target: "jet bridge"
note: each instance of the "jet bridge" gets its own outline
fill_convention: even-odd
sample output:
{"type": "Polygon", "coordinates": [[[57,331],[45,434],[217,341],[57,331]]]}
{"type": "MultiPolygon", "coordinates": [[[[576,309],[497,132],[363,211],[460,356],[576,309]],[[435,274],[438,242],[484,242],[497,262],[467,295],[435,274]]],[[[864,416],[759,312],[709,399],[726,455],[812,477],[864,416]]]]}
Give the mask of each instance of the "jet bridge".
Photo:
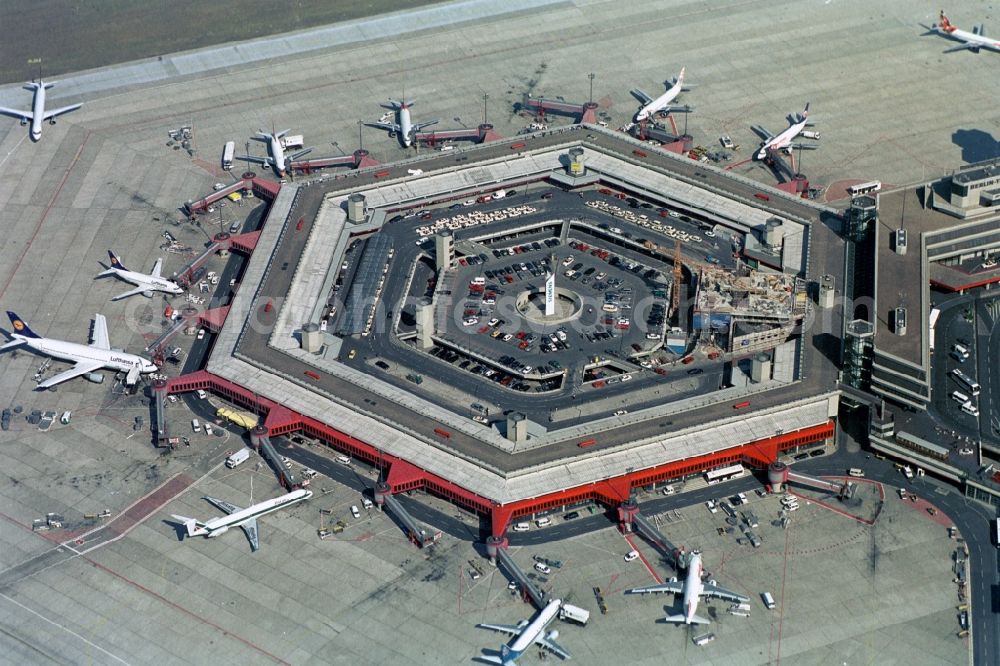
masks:
{"type": "Polygon", "coordinates": [[[290,491],[303,485],[285,463],[275,449],[269,438],[267,428],[262,426],[256,426],[250,433],[251,444],[261,456],[265,458],[276,472],[279,480],[283,487],[290,491]]]}
{"type": "Polygon", "coordinates": [[[622,504],[619,508],[619,520],[623,528],[627,531],[635,531],[654,546],[666,559],[675,570],[681,569],[678,559],[683,551],[668,540],[650,520],[640,514],[638,505],[631,500],[622,504]]]}
{"type": "Polygon", "coordinates": [[[572,117],[576,123],[591,124],[597,124],[596,113],[599,104],[593,102],[581,103],[569,102],[559,99],[550,99],[539,97],[534,97],[529,93],[525,93],[521,107],[526,110],[533,111],[538,122],[543,122],[547,113],[572,117]]]}
{"type": "Polygon", "coordinates": [[[548,600],[548,595],[538,589],[535,585],[507,552],[506,548],[498,548],[496,554],[500,566],[507,572],[509,576],[517,585],[523,596],[539,609],[544,608],[548,600]]]}
{"type": "Polygon", "coordinates": [[[856,485],[849,481],[840,481],[828,480],[793,471],[789,466],[779,461],[771,464],[768,469],[768,479],[774,493],[779,491],[782,485],[789,484],[797,485],[832,493],[842,500],[847,500],[852,498],[856,489],[856,485]]]}
{"type": "Polygon", "coordinates": [[[392,494],[390,485],[383,481],[376,484],[374,493],[376,504],[381,508],[387,508],[394,518],[400,522],[406,532],[409,539],[416,545],[421,548],[434,543],[440,539],[443,534],[439,531],[430,535],[420,526],[392,494]]]}

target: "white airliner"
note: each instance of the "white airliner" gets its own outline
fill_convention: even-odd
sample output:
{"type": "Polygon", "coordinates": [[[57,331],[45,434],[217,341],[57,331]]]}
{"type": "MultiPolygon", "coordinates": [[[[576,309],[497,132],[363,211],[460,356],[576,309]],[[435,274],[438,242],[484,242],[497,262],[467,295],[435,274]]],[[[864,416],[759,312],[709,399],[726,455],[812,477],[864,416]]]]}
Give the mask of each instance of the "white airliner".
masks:
{"type": "Polygon", "coordinates": [[[411,120],[410,108],[416,103],[414,99],[398,101],[391,99],[386,103],[381,104],[382,107],[396,112],[398,122],[379,122],[365,123],[369,126],[390,131],[390,136],[398,136],[403,146],[408,147],[412,144],[413,136],[423,128],[438,123],[437,119],[414,124],[411,120]]]}
{"type": "Polygon", "coordinates": [[[959,29],[951,23],[942,9],[939,19],[939,23],[931,26],[929,33],[943,36],[950,39],[963,42],[959,45],[945,50],[944,53],[948,53],[963,50],[968,50],[978,53],[981,48],[1000,52],[1000,41],[985,37],[983,24],[976,25],[972,32],[959,29]]]}
{"type": "Polygon", "coordinates": [[[630,91],[644,106],[635,115],[635,122],[640,122],[649,118],[660,112],[691,112],[693,107],[685,106],[672,106],[671,103],[681,92],[690,89],[684,85],[685,68],[682,68],[678,76],[670,82],[666,92],[654,100],[638,88],[630,91]]]}
{"type": "Polygon", "coordinates": [[[752,126],[752,129],[764,140],[754,159],[761,160],[766,159],[769,151],[782,151],[790,154],[793,148],[798,149],[814,150],[818,147],[813,144],[796,144],[792,143],[803,131],[806,127],[811,125],[808,120],[809,103],[807,103],[803,112],[789,117],[790,122],[789,127],[776,136],[771,135],[767,130],[760,126],[752,126]]]}
{"type": "Polygon", "coordinates": [[[570,653],[553,641],[559,636],[557,631],[545,632],[547,625],[555,618],[559,611],[562,603],[560,599],[553,599],[542,609],[530,623],[526,620],[516,625],[489,624],[481,623],[476,627],[497,631],[516,637],[514,641],[502,646],[500,656],[486,655],[478,656],[479,660],[504,666],[516,666],[516,661],[526,650],[535,645],[548,650],[563,659],[571,658],[570,653]]]}
{"type": "Polygon", "coordinates": [[[126,384],[134,384],[140,374],[147,374],[157,371],[157,366],[150,361],[140,356],[111,349],[105,316],[96,313],[90,345],[87,345],[42,337],[34,333],[24,321],[13,312],[7,311],[14,331],[10,335],[12,340],[0,347],[0,352],[24,345],[33,350],[45,355],[75,363],[73,367],[39,383],[35,389],[40,390],[45,389],[81,375],[87,375],[103,368],[127,372],[126,384]]]}
{"type": "Polygon", "coordinates": [[[307,148],[285,156],[284,147],[281,140],[291,129],[286,129],[277,133],[273,131],[269,134],[261,128],[251,139],[263,142],[268,144],[269,157],[243,156],[235,156],[238,159],[272,167],[279,176],[284,176],[287,169],[288,162],[299,158],[312,151],[312,148],[307,148]]]}
{"type": "Polygon", "coordinates": [[[714,597],[742,603],[749,601],[748,597],[718,587],[713,580],[706,584],[702,579],[703,569],[700,551],[693,551],[681,560],[687,571],[686,577],[683,584],[673,580],[657,585],[631,589],[627,593],[638,594],[665,592],[676,594],[683,594],[684,614],[669,615],[665,618],[666,622],[689,624],[708,624],[709,620],[696,614],[698,604],[701,597],[714,597]]]}
{"type": "Polygon", "coordinates": [[[240,527],[245,533],[254,552],[259,549],[257,518],[281,509],[309,499],[312,495],[311,491],[299,489],[276,498],[270,499],[247,508],[243,508],[212,497],[203,497],[228,515],[217,517],[204,522],[178,515],[171,516],[185,525],[188,536],[216,537],[226,532],[232,527],[240,527]]]}
{"type": "Polygon", "coordinates": [[[152,292],[157,291],[173,294],[183,294],[183,289],[174,282],[161,277],[162,258],[157,259],[150,274],[145,274],[127,270],[117,255],[113,251],[108,250],[111,267],[97,275],[96,277],[114,276],[137,286],[137,288],[115,296],[111,300],[115,301],[140,293],[148,298],[152,297],[152,292]]]}
{"type": "Polygon", "coordinates": [[[33,81],[23,85],[24,89],[34,92],[32,111],[23,111],[0,107],[0,114],[16,117],[20,119],[22,125],[31,122],[30,135],[32,140],[36,142],[41,138],[42,123],[46,121],[54,125],[58,116],[78,109],[82,106],[81,102],[50,111],[45,110],[46,89],[56,86],[56,82],[45,83],[40,78],[38,82],[33,81]]]}

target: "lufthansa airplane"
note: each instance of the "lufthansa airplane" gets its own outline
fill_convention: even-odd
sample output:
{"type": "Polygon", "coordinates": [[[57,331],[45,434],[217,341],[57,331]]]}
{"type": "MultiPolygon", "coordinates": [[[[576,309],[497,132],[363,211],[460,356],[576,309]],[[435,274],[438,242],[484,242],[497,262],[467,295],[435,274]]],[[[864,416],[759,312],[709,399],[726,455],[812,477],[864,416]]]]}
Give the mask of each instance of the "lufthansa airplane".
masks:
{"type": "Polygon", "coordinates": [[[158,367],[150,361],[137,355],[111,349],[105,316],[100,314],[95,315],[93,331],[89,345],[42,337],[33,332],[26,322],[11,311],[7,311],[14,331],[8,335],[13,339],[0,347],[0,352],[18,347],[25,346],[41,354],[74,363],[73,367],[39,383],[35,389],[42,390],[82,375],[89,375],[100,369],[105,368],[127,373],[126,384],[134,384],[140,375],[156,372],[158,367]]]}
{"type": "Polygon", "coordinates": [[[115,301],[140,293],[148,298],[152,297],[152,292],[159,291],[169,294],[183,294],[183,289],[174,282],[161,277],[162,259],[157,259],[150,274],[145,274],[128,270],[124,266],[120,258],[112,251],[108,250],[110,262],[110,267],[96,276],[98,278],[109,276],[114,276],[137,286],[136,288],[113,297],[111,300],[115,301]]]}

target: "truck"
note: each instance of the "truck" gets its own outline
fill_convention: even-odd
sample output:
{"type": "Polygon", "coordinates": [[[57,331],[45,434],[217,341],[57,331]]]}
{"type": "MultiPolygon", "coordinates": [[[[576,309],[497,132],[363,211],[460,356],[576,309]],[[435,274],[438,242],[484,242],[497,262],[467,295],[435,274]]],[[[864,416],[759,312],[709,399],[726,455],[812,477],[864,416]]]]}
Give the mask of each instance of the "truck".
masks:
{"type": "Polygon", "coordinates": [[[225,462],[225,466],[230,469],[234,468],[249,459],[251,451],[249,448],[245,447],[228,456],[225,462]]]}
{"type": "Polygon", "coordinates": [[[304,144],[304,139],[303,135],[287,135],[280,140],[284,149],[294,148],[301,148],[304,144]]]}
{"type": "Polygon", "coordinates": [[[569,604],[563,604],[560,609],[559,614],[559,618],[564,621],[577,623],[581,625],[586,625],[591,614],[588,610],[569,604]]]}
{"type": "Polygon", "coordinates": [[[258,425],[258,420],[256,416],[251,414],[234,410],[224,407],[219,407],[215,416],[219,418],[223,418],[236,425],[250,430],[258,425]]]}
{"type": "Polygon", "coordinates": [[[227,171],[231,170],[233,162],[234,156],[235,145],[234,141],[227,141],[225,144],[222,159],[222,168],[227,171]]]}
{"type": "Polygon", "coordinates": [[[494,192],[492,196],[493,199],[496,200],[503,198],[508,194],[505,190],[501,189],[494,192]]]}

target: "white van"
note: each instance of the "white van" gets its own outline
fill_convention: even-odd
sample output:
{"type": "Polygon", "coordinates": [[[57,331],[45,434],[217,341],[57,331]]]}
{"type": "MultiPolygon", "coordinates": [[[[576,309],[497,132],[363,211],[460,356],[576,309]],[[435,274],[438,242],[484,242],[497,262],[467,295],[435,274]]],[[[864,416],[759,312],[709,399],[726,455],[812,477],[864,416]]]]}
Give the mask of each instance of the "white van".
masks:
{"type": "Polygon", "coordinates": [[[550,517],[547,516],[540,518],[535,521],[537,527],[543,527],[548,525],[552,522],[550,517]]]}
{"type": "Polygon", "coordinates": [[[859,478],[864,478],[864,471],[858,468],[849,468],[848,471],[848,475],[852,477],[859,478]]]}
{"type": "Polygon", "coordinates": [[[203,399],[201,400],[207,399],[207,394],[204,390],[200,389],[199,388],[196,392],[199,399],[203,399]]]}
{"type": "Polygon", "coordinates": [[[962,411],[975,417],[979,417],[979,411],[977,407],[973,405],[972,401],[966,401],[961,407],[962,411]]]}
{"type": "Polygon", "coordinates": [[[530,530],[530,523],[526,522],[517,522],[513,527],[513,531],[518,532],[522,532],[530,530]]]}
{"type": "Polygon", "coordinates": [[[953,346],[953,350],[960,355],[967,358],[970,354],[969,350],[963,345],[957,343],[953,346]]]}
{"type": "Polygon", "coordinates": [[[775,602],[770,592],[765,592],[761,594],[764,604],[768,610],[773,610],[776,606],[775,602]]]}
{"type": "Polygon", "coordinates": [[[198,419],[194,418],[191,422],[192,430],[195,433],[201,433],[201,425],[198,419]]]}
{"type": "Polygon", "coordinates": [[[969,397],[965,394],[957,390],[952,392],[951,398],[960,404],[964,403],[969,402],[969,397]]]}

